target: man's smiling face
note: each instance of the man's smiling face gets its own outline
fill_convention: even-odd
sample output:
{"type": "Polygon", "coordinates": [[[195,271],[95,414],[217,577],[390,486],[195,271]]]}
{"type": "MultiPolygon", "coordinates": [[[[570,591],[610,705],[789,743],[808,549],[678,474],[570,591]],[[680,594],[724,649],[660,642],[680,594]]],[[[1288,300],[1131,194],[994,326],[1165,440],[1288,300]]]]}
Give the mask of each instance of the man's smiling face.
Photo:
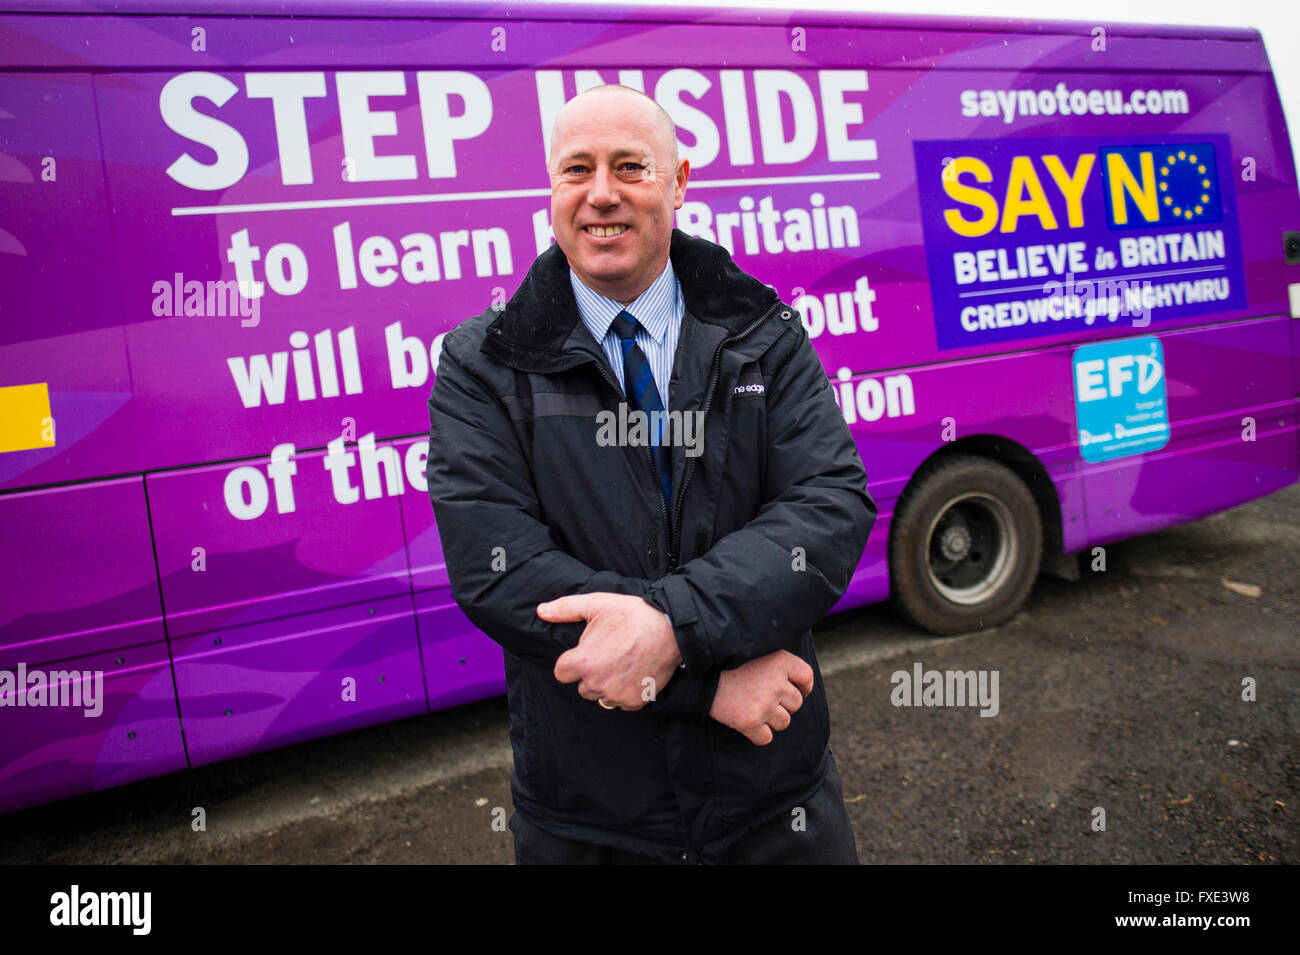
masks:
{"type": "Polygon", "coordinates": [[[630,89],[603,88],[578,96],[561,110],[554,127],[548,164],[552,191],[551,214],[554,237],[577,276],[592,289],[627,305],[661,274],[667,262],[675,210],[681,207],[689,174],[689,162],[676,160],[675,130],[652,101],[630,89]]]}

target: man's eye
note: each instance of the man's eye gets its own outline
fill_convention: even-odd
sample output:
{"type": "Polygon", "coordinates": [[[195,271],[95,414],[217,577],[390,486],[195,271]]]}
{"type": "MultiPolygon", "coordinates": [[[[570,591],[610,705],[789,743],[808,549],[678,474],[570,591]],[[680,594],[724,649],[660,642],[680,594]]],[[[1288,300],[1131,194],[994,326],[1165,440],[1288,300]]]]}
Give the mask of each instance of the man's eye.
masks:
{"type": "Polygon", "coordinates": [[[639,174],[645,171],[646,165],[639,162],[628,161],[622,164],[622,171],[639,174]]]}
{"type": "Polygon", "coordinates": [[[587,173],[587,167],[580,165],[570,165],[564,169],[564,173],[572,175],[579,175],[587,173]]]}

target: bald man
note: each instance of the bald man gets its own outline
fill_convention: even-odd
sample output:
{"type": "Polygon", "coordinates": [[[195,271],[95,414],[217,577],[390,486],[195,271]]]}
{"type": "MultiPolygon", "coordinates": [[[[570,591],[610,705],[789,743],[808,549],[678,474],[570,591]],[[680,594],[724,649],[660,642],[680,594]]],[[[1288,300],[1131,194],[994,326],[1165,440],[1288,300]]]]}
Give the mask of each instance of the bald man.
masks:
{"type": "Polygon", "coordinates": [[[454,598],[472,622],[504,647],[514,764],[512,828],[518,862],[857,862],[829,738],[829,718],[809,627],[844,593],[876,514],[859,456],[802,324],[772,289],[740,270],[722,248],[673,229],[690,175],[668,113],[639,91],[606,85],[574,97],[555,119],[548,159],[554,246],[539,256],[510,302],[462,323],[445,338],[430,403],[429,485],[454,598]]]}

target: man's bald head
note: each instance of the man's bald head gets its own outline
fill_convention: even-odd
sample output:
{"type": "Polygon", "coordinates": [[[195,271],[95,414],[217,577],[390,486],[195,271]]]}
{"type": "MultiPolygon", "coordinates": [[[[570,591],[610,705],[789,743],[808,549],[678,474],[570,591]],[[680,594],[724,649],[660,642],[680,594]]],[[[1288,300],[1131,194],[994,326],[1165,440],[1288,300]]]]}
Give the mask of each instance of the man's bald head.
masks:
{"type": "Polygon", "coordinates": [[[689,160],[678,158],[675,127],[667,113],[643,93],[624,87],[606,85],[580,94],[560,109],[552,131],[548,164],[551,183],[551,225],[556,241],[576,276],[594,291],[627,305],[663,272],[669,259],[675,211],[681,208],[689,176],[689,160]]]}
{"type": "Polygon", "coordinates": [[[674,168],[679,160],[675,123],[667,111],[648,95],[631,87],[615,84],[606,84],[581,92],[562,107],[555,119],[548,142],[548,167],[553,162],[555,144],[564,124],[576,114],[583,113],[596,104],[593,100],[624,101],[627,108],[640,111],[644,116],[646,124],[651,128],[659,146],[671,159],[674,168]]]}

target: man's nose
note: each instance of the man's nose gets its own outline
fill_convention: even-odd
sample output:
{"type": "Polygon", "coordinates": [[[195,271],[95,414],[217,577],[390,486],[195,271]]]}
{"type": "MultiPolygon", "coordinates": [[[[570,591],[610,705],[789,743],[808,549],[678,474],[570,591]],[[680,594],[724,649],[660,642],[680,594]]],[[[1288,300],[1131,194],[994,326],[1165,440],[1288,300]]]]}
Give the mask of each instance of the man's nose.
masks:
{"type": "Polygon", "coordinates": [[[602,166],[595,169],[591,182],[591,186],[588,192],[587,201],[594,206],[601,207],[607,207],[617,204],[620,198],[618,192],[617,181],[606,167],[602,166]]]}

